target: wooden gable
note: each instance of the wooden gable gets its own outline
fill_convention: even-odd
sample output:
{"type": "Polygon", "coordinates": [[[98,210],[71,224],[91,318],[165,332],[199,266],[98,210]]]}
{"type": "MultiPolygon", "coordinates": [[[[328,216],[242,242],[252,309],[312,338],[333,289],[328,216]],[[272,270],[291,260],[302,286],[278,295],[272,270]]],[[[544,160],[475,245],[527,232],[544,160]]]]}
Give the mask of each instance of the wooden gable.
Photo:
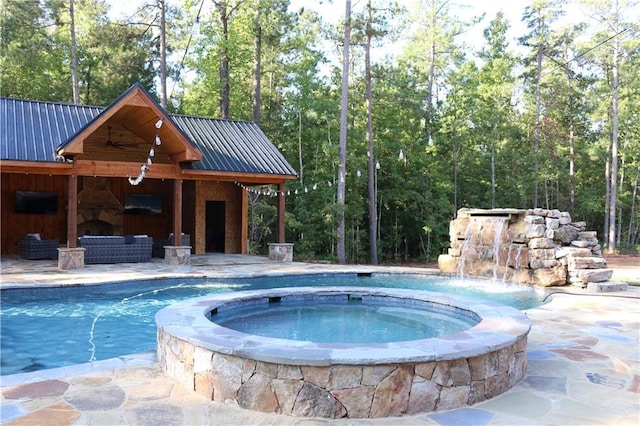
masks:
{"type": "Polygon", "coordinates": [[[66,157],[71,156],[80,161],[101,161],[137,163],[145,161],[150,148],[154,146],[156,153],[154,162],[167,164],[198,161],[202,159],[202,154],[189,140],[175,124],[165,110],[160,107],[140,85],[136,84],[81,130],[58,148],[57,154],[66,157]],[[160,137],[161,145],[155,146],[156,135],[160,137]],[[158,129],[155,125],[162,119],[162,126],[158,129]]]}

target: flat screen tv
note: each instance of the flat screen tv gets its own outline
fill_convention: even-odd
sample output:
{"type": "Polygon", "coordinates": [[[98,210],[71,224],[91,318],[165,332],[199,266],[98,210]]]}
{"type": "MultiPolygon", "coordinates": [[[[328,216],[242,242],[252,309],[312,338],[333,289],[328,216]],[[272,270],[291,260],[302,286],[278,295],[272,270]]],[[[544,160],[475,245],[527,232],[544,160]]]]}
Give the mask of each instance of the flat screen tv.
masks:
{"type": "Polygon", "coordinates": [[[53,215],[57,214],[58,206],[58,194],[54,192],[47,192],[25,191],[17,190],[15,196],[15,212],[22,214],[38,214],[53,215]]]}
{"type": "Polygon", "coordinates": [[[139,194],[132,193],[128,194],[125,194],[124,205],[124,213],[131,215],[160,215],[162,212],[162,197],[157,194],[139,194]]]}

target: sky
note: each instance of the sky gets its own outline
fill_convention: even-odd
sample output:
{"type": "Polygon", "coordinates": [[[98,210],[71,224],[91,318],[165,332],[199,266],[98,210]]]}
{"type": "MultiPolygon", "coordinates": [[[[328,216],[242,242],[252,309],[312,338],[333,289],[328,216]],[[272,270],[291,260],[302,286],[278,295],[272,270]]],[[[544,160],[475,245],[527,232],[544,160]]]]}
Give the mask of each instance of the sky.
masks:
{"type": "MultiPolygon", "coordinates": [[[[460,17],[468,18],[486,13],[484,20],[469,31],[464,41],[475,49],[480,48],[483,40],[482,32],[501,9],[510,22],[512,27],[509,34],[511,41],[523,34],[526,28],[520,21],[525,7],[532,0],[460,0],[455,2],[468,5],[469,6],[458,11],[460,17]]],[[[313,9],[319,12],[328,22],[335,23],[344,18],[346,0],[291,0],[292,9],[303,7],[313,9]]],[[[106,0],[111,7],[111,17],[129,16],[142,4],[148,3],[148,0],[106,0]]],[[[352,11],[362,10],[367,1],[364,0],[352,0],[352,11]]],[[[408,5],[411,0],[395,0],[402,5],[408,5]]],[[[170,3],[177,4],[179,0],[165,0],[170,3]]]]}
{"type": "MultiPolygon", "coordinates": [[[[526,25],[521,21],[526,6],[531,4],[534,0],[450,0],[452,14],[464,21],[485,14],[484,19],[479,23],[468,29],[457,41],[465,44],[475,53],[482,48],[484,41],[483,32],[499,11],[503,12],[510,25],[507,35],[508,42],[512,50],[520,54],[526,54],[525,48],[519,44],[517,39],[527,33],[526,25]]],[[[344,18],[346,0],[290,0],[292,11],[303,7],[317,10],[328,23],[336,23],[344,18]]],[[[142,4],[148,4],[150,0],[105,0],[111,7],[111,14],[113,18],[129,16],[142,4]]],[[[590,21],[576,0],[567,0],[566,15],[558,22],[563,25],[573,22],[582,22],[590,21]]],[[[381,48],[377,48],[372,52],[374,61],[390,52],[399,52],[402,45],[395,44],[381,48]]],[[[367,4],[367,0],[352,0],[352,12],[362,11],[367,4]]],[[[399,4],[407,6],[415,0],[396,0],[399,4]]],[[[205,8],[212,8],[212,0],[204,0],[205,8]]],[[[180,0],[165,0],[170,4],[179,4],[180,0]]],[[[326,52],[331,56],[337,52],[326,52]]]]}

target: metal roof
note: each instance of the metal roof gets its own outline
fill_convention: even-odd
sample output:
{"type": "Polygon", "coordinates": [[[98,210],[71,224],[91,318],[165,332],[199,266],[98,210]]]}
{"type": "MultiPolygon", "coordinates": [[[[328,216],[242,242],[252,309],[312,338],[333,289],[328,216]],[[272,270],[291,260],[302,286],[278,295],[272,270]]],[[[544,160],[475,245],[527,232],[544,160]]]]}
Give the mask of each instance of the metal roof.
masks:
{"type": "Polygon", "coordinates": [[[171,115],[172,119],[176,124],[202,153],[203,157],[201,161],[185,164],[185,167],[200,170],[218,170],[251,173],[261,173],[287,175],[296,175],[296,172],[279,151],[255,123],[229,120],[216,120],[191,116],[171,115]]]}
{"type": "Polygon", "coordinates": [[[85,125],[99,115],[103,108],[82,106],[58,103],[29,101],[7,98],[0,98],[0,160],[12,160],[46,162],[56,162],[56,148],[62,143],[70,138],[85,125]]]}
{"type": "MultiPolygon", "coordinates": [[[[248,122],[179,115],[170,115],[172,120],[202,154],[202,160],[190,163],[182,163],[183,168],[207,171],[236,172],[283,175],[296,175],[296,172],[276,147],[255,123],[248,122]]],[[[0,160],[13,160],[43,162],[56,162],[56,150],[84,128],[106,108],[75,105],[60,103],[0,98],[0,160]]]]}

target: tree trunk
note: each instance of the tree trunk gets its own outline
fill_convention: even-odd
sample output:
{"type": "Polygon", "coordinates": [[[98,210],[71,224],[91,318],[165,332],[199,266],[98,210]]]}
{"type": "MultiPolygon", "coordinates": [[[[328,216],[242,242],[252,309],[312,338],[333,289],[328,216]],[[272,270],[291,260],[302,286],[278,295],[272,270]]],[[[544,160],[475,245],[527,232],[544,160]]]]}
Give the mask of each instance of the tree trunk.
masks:
{"type": "MultiPolygon", "coordinates": [[[[614,253],[616,248],[616,231],[617,189],[618,161],[618,121],[619,71],[619,65],[618,60],[620,44],[619,37],[614,37],[613,42],[613,61],[612,66],[613,82],[612,105],[612,127],[611,150],[611,173],[610,180],[611,184],[609,208],[609,230],[607,251],[610,254],[614,253]]],[[[614,34],[617,34],[618,26],[618,0],[614,0],[613,4],[614,10],[614,34]]]]}
{"type": "Polygon", "coordinates": [[[261,54],[262,40],[261,36],[262,32],[261,27],[261,15],[260,0],[255,0],[254,34],[254,52],[255,56],[254,58],[253,93],[253,121],[258,124],[260,123],[261,115],[261,54]]]}
{"type": "Polygon", "coordinates": [[[537,209],[538,203],[539,171],[539,152],[541,128],[540,118],[541,114],[541,85],[542,63],[544,49],[542,44],[538,44],[536,78],[536,88],[535,111],[534,143],[534,177],[533,200],[533,207],[537,209]]]}
{"type": "Polygon", "coordinates": [[[348,108],[349,59],[351,22],[350,23],[351,5],[351,0],[346,0],[343,58],[342,85],[341,104],[340,137],[339,145],[340,157],[338,176],[337,205],[337,253],[338,263],[342,264],[346,264],[345,241],[345,191],[347,130],[348,108]]]}
{"type": "MultiPolygon", "coordinates": [[[[565,68],[565,74],[566,76],[569,94],[568,101],[569,136],[568,134],[569,141],[569,200],[568,211],[572,213],[575,207],[576,186],[575,165],[575,139],[574,130],[575,124],[573,114],[569,111],[573,104],[572,85],[570,71],[568,65],[565,68]]],[[[569,61],[567,49],[567,44],[565,44],[564,49],[565,64],[569,61]]]]}
{"type": "Polygon", "coordinates": [[[303,159],[302,136],[302,112],[300,109],[298,112],[298,139],[299,171],[298,169],[299,174],[300,184],[303,185],[304,183],[304,172],[303,159]]]}
{"type": "Polygon", "coordinates": [[[165,0],[158,0],[158,5],[160,13],[160,34],[159,38],[160,70],[160,104],[166,111],[167,107],[167,62],[166,53],[167,49],[166,44],[166,28],[165,5],[165,0]]]}
{"type": "Polygon", "coordinates": [[[77,66],[78,62],[77,57],[77,49],[75,33],[75,21],[74,4],[74,0],[69,0],[70,23],[71,41],[71,67],[72,81],[73,103],[77,105],[79,102],[79,86],[77,66]]]}
{"type": "Polygon", "coordinates": [[[609,144],[606,151],[605,166],[605,204],[604,227],[604,243],[605,247],[608,247],[609,236],[610,210],[611,177],[611,157],[610,152],[611,148],[611,144],[609,144]]]}
{"type": "Polygon", "coordinates": [[[640,174],[640,165],[636,168],[636,172],[632,192],[629,220],[627,239],[626,242],[629,247],[635,241],[635,237],[633,234],[634,220],[636,213],[636,202],[638,195],[638,182],[640,174]]]}
{"type": "Polygon", "coordinates": [[[429,31],[430,33],[429,58],[429,67],[427,95],[425,117],[425,134],[427,145],[432,145],[432,136],[431,132],[433,100],[433,90],[435,70],[436,48],[435,36],[436,14],[436,0],[431,0],[431,19],[429,31]]]}
{"type": "Polygon", "coordinates": [[[365,62],[366,96],[366,103],[367,125],[366,129],[367,149],[368,182],[369,216],[369,235],[370,257],[370,262],[373,266],[378,264],[377,245],[377,213],[376,198],[374,180],[374,155],[373,138],[372,115],[372,84],[370,56],[372,34],[372,11],[371,0],[368,1],[368,15],[366,39],[365,62]]]}
{"type": "Polygon", "coordinates": [[[229,70],[228,41],[229,32],[228,28],[229,22],[229,15],[227,12],[227,5],[226,1],[221,1],[215,3],[219,13],[219,19],[222,29],[222,41],[219,45],[218,49],[219,59],[219,69],[220,91],[219,97],[220,111],[221,118],[226,119],[230,119],[230,91],[229,70]]]}

